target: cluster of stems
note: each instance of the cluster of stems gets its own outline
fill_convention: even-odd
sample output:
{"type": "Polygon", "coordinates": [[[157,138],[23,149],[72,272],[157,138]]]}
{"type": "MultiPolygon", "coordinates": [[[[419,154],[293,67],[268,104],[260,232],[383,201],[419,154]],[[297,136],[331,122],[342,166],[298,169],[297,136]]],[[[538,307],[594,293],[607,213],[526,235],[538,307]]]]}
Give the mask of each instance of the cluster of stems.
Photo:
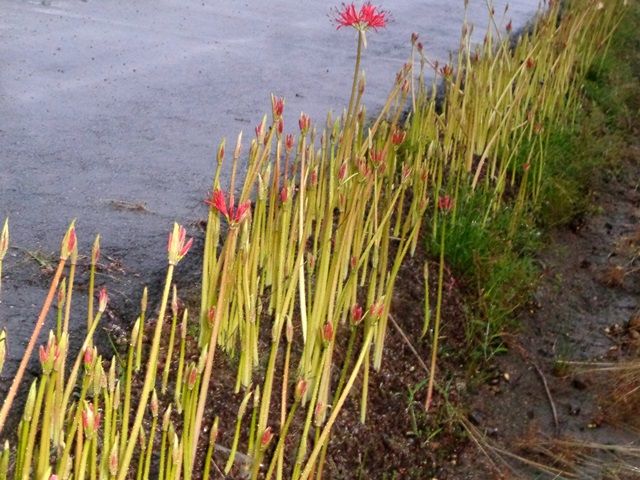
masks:
{"type": "MultiPolygon", "coordinates": [[[[74,224],[63,238],[59,263],[32,335],[0,411],[0,435],[3,431],[29,360],[56,297],[55,324],[39,353],[43,373],[32,383],[17,427],[15,448],[5,442],[0,453],[0,478],[148,479],[210,478],[214,467],[226,473],[241,471],[249,478],[321,479],[333,427],[349,395],[359,395],[360,420],[365,422],[370,375],[381,366],[395,282],[403,259],[414,252],[424,223],[439,252],[434,320],[427,290],[423,335],[431,333],[433,343],[426,409],[432,404],[440,332],[447,233],[468,197],[481,194],[486,200],[478,222],[490,222],[496,209],[511,201],[514,230],[523,211],[535,207],[544,179],[546,149],[550,127],[570,122],[580,103],[580,85],[598,53],[606,47],[623,11],[622,2],[553,1],[539,16],[531,30],[513,41],[492,15],[483,44],[472,45],[472,29],[465,24],[457,60],[442,66],[428,60],[416,35],[410,59],[398,73],[385,105],[375,118],[368,120],[362,102],[366,82],[359,63],[364,49],[364,31],[357,31],[357,53],[350,102],[343,114],[316,126],[302,113],[297,135],[283,133],[284,99],[272,97],[272,118],[263,117],[244,155],[241,134],[228,161],[223,140],[218,150],[204,245],[200,311],[194,316],[181,306],[174,282],[175,267],[192,247],[184,229],[176,224],[169,236],[166,277],[154,324],[148,322],[146,289],[124,355],[103,360],[92,341],[108,302],[106,291],[95,292],[101,245],[98,237],[91,249],[85,338],[74,356],[69,350],[69,329],[78,254],[74,224]],[[211,394],[218,350],[236,360],[235,393],[240,393],[236,418],[218,418],[211,394]],[[220,423],[230,434],[227,445],[217,444],[220,423]],[[231,161],[230,181],[221,181],[223,164],[231,161]],[[428,86],[424,71],[431,66],[436,76],[428,86]],[[437,84],[444,82],[443,98],[437,102],[437,84]],[[213,461],[224,454],[222,467],[213,461]]],[[[7,221],[0,235],[0,276],[10,240],[7,221]]],[[[5,359],[7,332],[0,330],[0,372],[5,359]]],[[[428,285],[429,268],[423,272],[428,285]]]]}

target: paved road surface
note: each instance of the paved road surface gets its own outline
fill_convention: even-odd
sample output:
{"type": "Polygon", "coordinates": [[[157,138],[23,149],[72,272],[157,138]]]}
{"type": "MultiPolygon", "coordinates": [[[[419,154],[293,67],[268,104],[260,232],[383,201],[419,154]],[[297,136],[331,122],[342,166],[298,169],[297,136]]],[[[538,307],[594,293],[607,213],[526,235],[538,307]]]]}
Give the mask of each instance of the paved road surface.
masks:
{"type": "MultiPolygon", "coordinates": [[[[206,215],[202,201],[210,185],[216,146],[223,136],[233,139],[240,129],[250,136],[263,114],[270,111],[269,93],[286,97],[285,129],[295,131],[297,115],[303,110],[321,121],[329,110],[340,111],[347,103],[354,58],[355,36],[351,29],[336,30],[328,21],[333,2],[302,0],[197,1],[189,0],[52,0],[50,5],[24,0],[0,0],[0,219],[10,216],[13,247],[6,268],[0,307],[0,325],[10,329],[10,359],[15,361],[32,327],[49,281],[26,251],[50,253],[58,250],[59,241],[70,219],[76,217],[81,247],[86,254],[96,232],[102,234],[104,252],[121,262],[130,275],[117,283],[103,277],[115,299],[137,303],[140,282],[155,278],[164,268],[166,234],[174,219],[186,224],[206,215]],[[131,211],[122,205],[143,203],[148,212],[131,211]]],[[[370,112],[379,108],[399,68],[408,56],[410,32],[418,32],[430,57],[444,59],[457,44],[463,16],[463,0],[393,0],[385,3],[395,19],[383,32],[371,33],[363,64],[367,77],[366,103],[370,112]]],[[[528,20],[538,7],[536,0],[515,0],[507,14],[516,28],[528,20]]],[[[487,22],[485,1],[470,0],[470,20],[476,24],[479,39],[487,22]]],[[[496,1],[496,11],[503,12],[504,1],[496,1]]]]}

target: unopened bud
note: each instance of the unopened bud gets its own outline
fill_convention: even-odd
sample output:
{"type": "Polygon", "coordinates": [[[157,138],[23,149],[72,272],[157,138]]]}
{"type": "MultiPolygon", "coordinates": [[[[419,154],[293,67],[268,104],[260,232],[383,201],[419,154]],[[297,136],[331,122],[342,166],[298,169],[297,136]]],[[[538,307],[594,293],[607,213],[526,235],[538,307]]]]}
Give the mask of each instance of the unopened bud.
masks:
{"type": "Polygon", "coordinates": [[[171,415],[171,411],[172,409],[171,404],[170,404],[165,411],[163,415],[162,424],[162,431],[165,432],[169,427],[171,415]]]}
{"type": "Polygon", "coordinates": [[[66,301],[66,278],[63,278],[59,285],[58,290],[57,301],[58,307],[59,309],[63,309],[65,305],[66,301]]]}
{"type": "Polygon", "coordinates": [[[311,121],[309,116],[302,112],[300,115],[299,122],[299,126],[300,130],[303,135],[307,133],[310,129],[311,121]]]}
{"type": "Polygon", "coordinates": [[[351,308],[351,321],[354,326],[358,324],[362,321],[363,315],[363,307],[356,303],[351,308]]]}
{"type": "Polygon", "coordinates": [[[304,379],[299,379],[296,385],[295,392],[295,400],[299,402],[305,397],[308,387],[308,382],[304,379]]]}
{"type": "Polygon", "coordinates": [[[99,293],[98,312],[103,313],[105,312],[108,301],[108,296],[106,288],[102,287],[99,293]]]}
{"type": "Polygon", "coordinates": [[[120,382],[121,381],[117,380],[115,386],[113,397],[113,407],[114,409],[118,409],[120,404],[121,394],[120,382]]]}
{"type": "Polygon", "coordinates": [[[108,375],[108,390],[112,395],[114,391],[116,386],[116,358],[112,357],[110,364],[108,375]]]}
{"type": "Polygon", "coordinates": [[[132,329],[131,336],[130,345],[134,347],[137,343],[138,337],[140,334],[141,319],[139,316],[136,320],[132,329]]]}
{"type": "Polygon", "coordinates": [[[223,139],[218,148],[217,155],[217,161],[219,165],[223,162],[225,154],[225,139],[223,139]]]}
{"type": "Polygon", "coordinates": [[[116,476],[118,472],[119,462],[118,448],[119,442],[119,434],[116,434],[113,445],[110,452],[109,457],[108,465],[109,469],[109,472],[112,477],[116,476]]]}
{"type": "Polygon", "coordinates": [[[188,310],[188,309],[184,309],[181,325],[181,338],[184,339],[186,338],[187,332],[188,310]]]}
{"type": "Polygon", "coordinates": [[[195,363],[191,362],[188,367],[187,372],[186,381],[187,379],[187,388],[188,388],[190,392],[195,386],[197,380],[198,374],[198,370],[195,363]]]}
{"type": "Polygon", "coordinates": [[[272,432],[272,428],[270,426],[266,428],[261,436],[260,443],[260,445],[262,449],[266,449],[271,441],[274,435],[272,432]]]}
{"type": "Polygon", "coordinates": [[[209,345],[205,345],[199,357],[198,362],[197,368],[199,375],[203,372],[205,367],[208,354],[208,349],[209,345]]]}
{"type": "Polygon", "coordinates": [[[216,416],[212,425],[210,433],[210,443],[213,444],[216,442],[219,430],[219,418],[220,417],[216,416]]]}
{"type": "Polygon", "coordinates": [[[341,182],[345,179],[347,171],[347,166],[348,168],[346,161],[340,165],[338,172],[338,178],[341,182]]]}
{"type": "Polygon", "coordinates": [[[240,156],[242,144],[242,138],[243,134],[242,131],[238,134],[236,145],[234,151],[234,158],[239,158],[240,156]]]}
{"type": "Polygon", "coordinates": [[[83,364],[86,372],[92,371],[93,369],[93,361],[95,357],[93,348],[91,346],[87,346],[84,351],[83,358],[83,364]]]}
{"type": "Polygon", "coordinates": [[[273,118],[275,122],[282,117],[285,103],[283,97],[277,97],[272,94],[271,96],[272,110],[273,118]]]}
{"type": "Polygon", "coordinates": [[[324,341],[328,343],[332,341],[334,337],[334,330],[333,326],[331,322],[326,322],[323,327],[322,333],[322,337],[324,341]]]}
{"type": "Polygon", "coordinates": [[[62,240],[61,249],[61,253],[60,258],[63,260],[67,260],[75,251],[75,255],[77,255],[77,239],[75,229],[75,219],[71,224],[62,240]]]}
{"type": "Polygon", "coordinates": [[[159,407],[157,394],[155,388],[152,393],[152,397],[150,403],[150,410],[153,418],[157,418],[158,414],[158,411],[159,407]]]}
{"type": "Polygon", "coordinates": [[[293,332],[294,334],[293,324],[290,318],[288,317],[287,316],[286,323],[286,327],[285,334],[287,342],[287,343],[291,343],[293,339],[293,332]]]}
{"type": "Polygon", "coordinates": [[[176,464],[181,460],[182,454],[182,447],[179,441],[177,434],[174,433],[172,445],[172,459],[174,464],[176,464]]]}
{"type": "Polygon", "coordinates": [[[0,373],[2,372],[4,364],[6,357],[6,345],[7,339],[6,332],[4,329],[0,331],[0,373]]]}
{"type": "Polygon", "coordinates": [[[289,152],[293,149],[294,143],[294,136],[291,134],[287,134],[285,138],[285,148],[287,152],[289,152]]]}
{"type": "Polygon", "coordinates": [[[172,295],[171,308],[173,316],[177,317],[178,311],[178,305],[177,288],[175,284],[173,286],[172,295]]]}
{"type": "Polygon", "coordinates": [[[322,426],[324,422],[326,415],[326,405],[323,401],[318,401],[314,413],[315,418],[314,419],[314,424],[318,427],[322,426]]]}
{"type": "Polygon", "coordinates": [[[82,412],[82,422],[85,435],[87,439],[92,438],[95,433],[98,429],[100,424],[100,414],[94,411],[94,407],[92,403],[85,401],[85,406],[82,412]]]}
{"type": "Polygon", "coordinates": [[[35,405],[36,396],[37,392],[37,378],[32,383],[29,390],[27,397],[23,414],[23,419],[27,422],[31,421],[35,405]]]}
{"type": "Polygon", "coordinates": [[[91,256],[91,264],[95,266],[98,262],[100,257],[100,235],[98,234],[95,239],[93,244],[91,256]]]}
{"type": "Polygon", "coordinates": [[[4,225],[2,230],[0,234],[0,262],[3,260],[8,250],[9,242],[9,234],[8,219],[5,219],[4,225]]]}
{"type": "Polygon", "coordinates": [[[141,313],[145,313],[147,309],[148,297],[148,291],[147,287],[144,287],[142,296],[141,301],[141,313]]]}

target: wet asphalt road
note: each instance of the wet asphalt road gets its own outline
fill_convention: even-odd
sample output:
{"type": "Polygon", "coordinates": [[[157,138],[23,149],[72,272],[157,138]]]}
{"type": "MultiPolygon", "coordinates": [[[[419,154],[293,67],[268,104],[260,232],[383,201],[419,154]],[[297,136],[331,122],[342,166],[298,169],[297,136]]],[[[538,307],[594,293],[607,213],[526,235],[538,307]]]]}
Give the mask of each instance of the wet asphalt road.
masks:
{"type": "MultiPolygon", "coordinates": [[[[348,100],[355,50],[355,35],[349,28],[337,31],[328,19],[335,2],[300,0],[243,1],[141,0],[52,1],[50,5],[24,0],[0,0],[0,219],[9,216],[13,247],[5,266],[0,308],[0,327],[8,328],[10,341],[8,376],[31,330],[51,275],[43,274],[35,258],[55,254],[69,220],[76,217],[81,250],[86,255],[95,234],[101,233],[103,252],[116,262],[113,270],[98,280],[108,285],[116,304],[136,305],[142,282],[157,281],[165,265],[166,235],[173,220],[188,224],[206,216],[203,200],[210,186],[216,147],[223,136],[232,144],[240,129],[249,137],[264,113],[270,112],[269,93],[286,97],[285,130],[296,132],[298,113],[303,110],[321,122],[329,110],[340,111],[348,100]],[[144,212],[121,207],[130,204],[144,204],[144,212]],[[120,265],[128,275],[117,273],[120,265]]],[[[383,3],[395,20],[383,31],[368,34],[369,44],[363,63],[367,78],[365,102],[370,112],[379,108],[399,69],[410,53],[410,32],[419,32],[429,58],[447,60],[449,51],[456,49],[463,18],[463,1],[436,0],[424,1],[396,0],[383,3]]],[[[537,0],[512,0],[505,22],[512,18],[515,29],[535,14],[537,0]]],[[[470,0],[469,18],[480,40],[487,22],[485,1],[470,0]]],[[[81,306],[76,307],[76,326],[85,322],[81,306]]],[[[505,2],[495,1],[499,17],[505,2]]]]}

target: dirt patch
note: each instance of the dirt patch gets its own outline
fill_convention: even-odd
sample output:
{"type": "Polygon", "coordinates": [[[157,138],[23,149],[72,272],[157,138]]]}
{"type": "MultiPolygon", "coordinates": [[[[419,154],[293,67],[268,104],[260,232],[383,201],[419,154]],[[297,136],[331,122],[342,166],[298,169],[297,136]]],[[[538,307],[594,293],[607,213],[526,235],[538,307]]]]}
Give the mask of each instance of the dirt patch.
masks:
{"type": "Polygon", "coordinates": [[[518,333],[503,338],[510,347],[508,354],[497,359],[493,368],[493,380],[481,385],[469,401],[467,420],[485,444],[507,451],[501,455],[493,455],[494,466],[474,448],[465,448],[459,468],[451,471],[450,478],[484,479],[500,473],[505,478],[531,478],[532,472],[522,462],[510,457],[511,453],[575,474],[580,478],[627,478],[618,473],[613,477],[611,472],[624,471],[621,457],[610,450],[580,448],[575,442],[634,446],[638,438],[628,422],[634,409],[616,400],[623,386],[619,381],[621,375],[612,371],[597,372],[580,362],[621,362],[637,357],[640,336],[637,319],[640,311],[640,241],[640,154],[637,143],[629,148],[630,155],[615,172],[604,172],[593,193],[593,203],[600,212],[552,233],[549,246],[538,257],[541,268],[539,286],[529,307],[520,317],[522,327],[518,333]]]}

